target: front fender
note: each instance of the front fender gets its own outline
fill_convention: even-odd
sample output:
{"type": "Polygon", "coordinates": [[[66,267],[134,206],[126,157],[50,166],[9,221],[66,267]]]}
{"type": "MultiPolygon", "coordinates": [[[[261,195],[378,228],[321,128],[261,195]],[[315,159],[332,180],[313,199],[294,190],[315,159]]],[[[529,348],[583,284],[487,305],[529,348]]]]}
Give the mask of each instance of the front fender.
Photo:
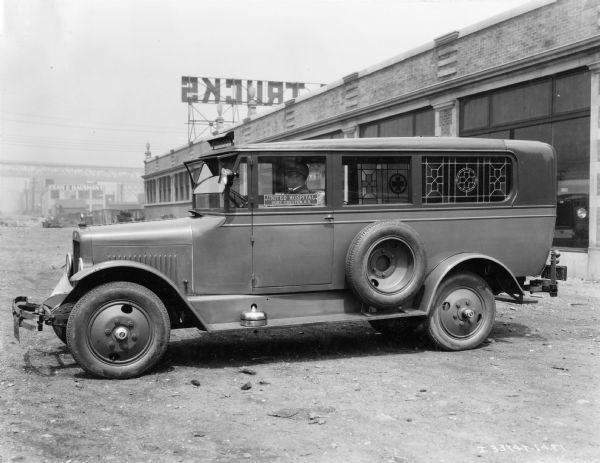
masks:
{"type": "Polygon", "coordinates": [[[175,283],[162,272],[155,268],[146,264],[134,261],[124,260],[112,260],[103,262],[82,270],[73,275],[70,280],[74,287],[67,299],[75,301],[91,288],[100,284],[110,281],[131,281],[145,286],[156,293],[165,303],[167,310],[176,309],[178,304],[173,304],[174,300],[178,300],[204,327],[205,321],[193,311],[186,296],[175,283]],[[175,307],[168,307],[167,300],[175,307]]]}
{"type": "MultiPolygon", "coordinates": [[[[143,272],[149,273],[164,282],[184,300],[186,300],[185,296],[172,280],[170,279],[163,273],[154,267],[143,263],[127,260],[113,260],[100,263],[84,269],[71,276],[70,281],[75,288],[86,280],[93,278],[97,274],[110,271],[118,268],[125,271],[130,270],[137,270],[143,272]]],[[[123,278],[123,280],[128,280],[128,278],[123,278]]]]}
{"type": "Polygon", "coordinates": [[[179,289],[167,278],[165,274],[156,269],[156,268],[146,264],[134,261],[126,260],[112,260],[108,261],[105,261],[87,268],[85,268],[71,276],[70,281],[75,286],[85,279],[96,273],[115,268],[127,268],[143,270],[161,278],[179,292],[179,289]]]}
{"type": "Polygon", "coordinates": [[[487,281],[493,289],[498,288],[506,292],[514,298],[517,299],[524,295],[523,291],[516,278],[506,266],[496,259],[486,255],[477,253],[461,253],[449,257],[441,261],[426,277],[424,284],[424,291],[419,306],[419,310],[429,313],[432,307],[437,290],[439,286],[446,276],[456,270],[470,271],[479,275],[487,281]]]}
{"type": "Polygon", "coordinates": [[[57,309],[69,295],[73,289],[73,285],[72,285],[66,272],[64,272],[61,277],[61,278],[48,298],[44,300],[43,305],[50,309],[51,311],[57,309]]]}
{"type": "MultiPolygon", "coordinates": [[[[106,261],[80,271],[73,275],[69,278],[66,272],[64,273],[49,297],[43,302],[43,306],[47,307],[51,310],[57,309],[65,300],[69,300],[69,295],[76,300],[81,294],[72,295],[79,288],[87,286],[85,283],[94,279],[94,276],[101,276],[102,272],[108,272],[118,269],[126,271],[131,274],[131,270],[137,270],[143,272],[149,273],[169,286],[171,290],[176,292],[182,300],[187,303],[187,299],[172,281],[155,268],[145,264],[133,261],[121,260],[115,260],[111,261],[106,261]]],[[[122,278],[126,280],[129,278],[122,278]]]]}

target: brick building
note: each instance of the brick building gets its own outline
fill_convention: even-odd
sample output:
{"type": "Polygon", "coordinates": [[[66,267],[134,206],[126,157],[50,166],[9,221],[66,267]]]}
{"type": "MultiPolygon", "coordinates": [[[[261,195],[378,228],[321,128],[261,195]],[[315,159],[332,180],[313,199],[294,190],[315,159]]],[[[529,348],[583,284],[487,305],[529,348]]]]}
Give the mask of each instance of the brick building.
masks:
{"type": "MultiPolygon", "coordinates": [[[[349,75],[324,87],[265,112],[253,115],[229,130],[234,132],[236,144],[296,139],[400,136],[459,136],[540,140],[553,144],[558,152],[558,216],[554,244],[563,250],[562,262],[569,266],[570,276],[600,278],[600,0],[535,0],[525,5],[459,31],[452,32],[370,68],[349,75]]],[[[190,192],[182,162],[209,150],[206,142],[200,142],[155,158],[147,157],[145,169],[146,215],[151,218],[186,215],[190,204],[190,192]]]]}

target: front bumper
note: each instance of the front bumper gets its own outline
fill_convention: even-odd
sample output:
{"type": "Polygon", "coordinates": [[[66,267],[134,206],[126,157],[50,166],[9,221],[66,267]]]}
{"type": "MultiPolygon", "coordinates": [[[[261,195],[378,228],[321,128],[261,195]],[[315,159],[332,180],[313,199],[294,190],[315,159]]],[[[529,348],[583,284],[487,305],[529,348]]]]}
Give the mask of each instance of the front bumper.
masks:
{"type": "Polygon", "coordinates": [[[68,312],[64,313],[59,309],[70,292],[73,288],[66,273],[65,272],[51,294],[42,304],[36,304],[28,301],[28,296],[18,296],[13,301],[12,308],[14,335],[17,340],[20,341],[20,328],[33,331],[33,330],[42,331],[44,325],[50,325],[65,326],[68,316],[68,312]]]}
{"type": "Polygon", "coordinates": [[[20,328],[22,328],[33,331],[33,330],[42,331],[44,324],[52,324],[52,314],[48,307],[43,304],[36,304],[29,302],[27,296],[20,296],[15,298],[12,305],[13,325],[15,338],[20,342],[20,328]]]}

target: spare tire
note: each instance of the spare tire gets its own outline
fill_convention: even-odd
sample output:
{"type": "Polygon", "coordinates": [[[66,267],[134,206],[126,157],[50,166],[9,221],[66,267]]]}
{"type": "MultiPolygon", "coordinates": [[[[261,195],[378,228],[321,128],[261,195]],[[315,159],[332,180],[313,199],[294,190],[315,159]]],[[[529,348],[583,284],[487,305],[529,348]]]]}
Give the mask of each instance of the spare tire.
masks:
{"type": "Polygon", "coordinates": [[[349,286],[358,298],[364,303],[375,308],[384,309],[396,308],[414,297],[421,287],[425,278],[426,266],[426,256],[424,243],[418,234],[413,228],[398,220],[374,222],[361,230],[356,236],[349,247],[346,259],[346,276],[349,286]]]}

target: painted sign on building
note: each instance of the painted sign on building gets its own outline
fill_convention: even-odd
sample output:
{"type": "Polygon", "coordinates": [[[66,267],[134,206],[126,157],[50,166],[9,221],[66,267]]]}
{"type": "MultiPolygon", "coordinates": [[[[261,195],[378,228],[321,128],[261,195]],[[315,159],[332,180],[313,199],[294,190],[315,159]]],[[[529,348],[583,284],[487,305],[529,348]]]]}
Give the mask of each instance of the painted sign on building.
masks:
{"type": "Polygon", "coordinates": [[[182,76],[182,102],[189,103],[210,103],[215,104],[222,102],[229,104],[247,104],[251,99],[257,105],[268,106],[282,104],[289,99],[296,98],[302,92],[318,89],[323,84],[293,82],[244,80],[238,79],[182,76]]]}
{"type": "Polygon", "coordinates": [[[68,191],[101,191],[102,189],[100,185],[94,184],[47,184],[49,190],[68,191]]]}

